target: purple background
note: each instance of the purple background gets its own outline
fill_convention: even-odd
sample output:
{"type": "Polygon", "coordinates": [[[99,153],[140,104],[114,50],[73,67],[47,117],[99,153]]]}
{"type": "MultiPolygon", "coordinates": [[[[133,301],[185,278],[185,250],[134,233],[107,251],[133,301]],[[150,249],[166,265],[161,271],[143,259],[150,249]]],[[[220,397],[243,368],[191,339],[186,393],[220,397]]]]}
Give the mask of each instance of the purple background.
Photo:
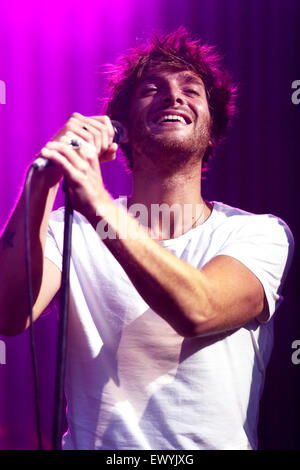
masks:
{"type": "MultiPolygon", "coordinates": [[[[282,218],[290,225],[297,242],[299,233],[299,127],[300,107],[291,103],[292,82],[300,79],[300,2],[296,0],[160,0],[104,0],[83,2],[71,0],[42,3],[30,1],[24,3],[20,1],[2,2],[0,9],[0,79],[6,83],[6,104],[0,104],[0,227],[4,225],[20,190],[26,168],[37,152],[74,111],[91,116],[101,111],[99,99],[104,93],[103,64],[115,61],[118,55],[147,37],[154,30],[170,31],[182,24],[207,42],[217,45],[239,86],[239,112],[227,141],[216,158],[204,182],[204,194],[206,198],[225,202],[250,211],[272,213],[282,218]]],[[[297,251],[285,291],[286,301],[276,316],[275,331],[276,344],[268,372],[260,422],[260,447],[270,449],[300,449],[298,426],[300,415],[300,367],[291,363],[292,342],[300,337],[299,307],[296,302],[299,274],[299,256],[297,251]]],[[[35,449],[31,369],[28,332],[13,338],[0,337],[6,343],[6,364],[0,364],[0,449],[35,449]]],[[[44,445],[50,447],[56,329],[56,315],[52,312],[40,318],[36,325],[37,344],[42,396],[42,417],[44,445]]],[[[114,196],[130,193],[131,181],[119,160],[102,166],[107,185],[114,196]]]]}

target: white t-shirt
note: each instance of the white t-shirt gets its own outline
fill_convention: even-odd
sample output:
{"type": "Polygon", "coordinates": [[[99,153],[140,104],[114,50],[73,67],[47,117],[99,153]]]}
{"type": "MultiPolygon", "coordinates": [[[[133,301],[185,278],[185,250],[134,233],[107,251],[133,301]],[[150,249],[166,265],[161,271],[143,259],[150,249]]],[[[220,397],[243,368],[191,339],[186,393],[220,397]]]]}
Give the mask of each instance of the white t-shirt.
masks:
{"type": "MultiPolygon", "coordinates": [[[[74,216],[70,278],[70,308],[66,386],[68,430],[63,439],[63,449],[251,449],[257,446],[257,425],[259,400],[264,380],[265,369],[272,348],[272,321],[260,324],[255,320],[235,331],[216,336],[185,338],[178,335],[165,320],[151,310],[132,284],[125,272],[93,228],[81,214],[75,212],[74,216]]],[[[271,215],[256,215],[214,201],[212,213],[207,221],[177,238],[160,242],[166,249],[195,267],[201,268],[217,255],[227,255],[238,259],[254,273],[264,286],[271,316],[281,302],[280,287],[290,261],[293,239],[290,231],[283,221],[271,215]]],[[[45,255],[61,269],[63,240],[63,209],[51,214],[45,255]]]]}

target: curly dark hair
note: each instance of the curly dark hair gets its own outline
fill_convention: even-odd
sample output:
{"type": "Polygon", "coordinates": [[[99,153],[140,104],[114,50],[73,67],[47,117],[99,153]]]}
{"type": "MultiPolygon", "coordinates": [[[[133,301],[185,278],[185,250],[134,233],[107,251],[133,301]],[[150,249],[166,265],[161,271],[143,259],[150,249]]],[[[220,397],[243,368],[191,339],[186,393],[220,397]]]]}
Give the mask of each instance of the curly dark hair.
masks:
{"type": "MultiPolygon", "coordinates": [[[[116,64],[109,66],[110,79],[108,83],[109,95],[105,112],[110,118],[119,121],[128,127],[130,107],[136,87],[147,71],[153,67],[158,68],[168,68],[174,70],[188,70],[193,72],[201,78],[205,87],[211,118],[211,138],[212,146],[208,147],[203,157],[203,164],[206,164],[220,142],[224,138],[235,111],[236,86],[232,83],[230,75],[222,68],[221,59],[214,46],[202,44],[200,40],[192,40],[190,34],[183,26],[175,31],[160,37],[156,34],[147,43],[130,50],[128,54],[121,56],[116,64]]],[[[130,143],[121,143],[121,148],[126,157],[128,169],[133,170],[132,153],[130,143]]]]}

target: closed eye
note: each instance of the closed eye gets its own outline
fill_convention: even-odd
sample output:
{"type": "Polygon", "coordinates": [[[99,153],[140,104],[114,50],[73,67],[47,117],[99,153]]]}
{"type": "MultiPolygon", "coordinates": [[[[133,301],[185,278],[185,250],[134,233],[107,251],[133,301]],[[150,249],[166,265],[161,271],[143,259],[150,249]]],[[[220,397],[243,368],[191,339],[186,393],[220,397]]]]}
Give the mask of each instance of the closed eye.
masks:
{"type": "Polygon", "coordinates": [[[185,89],[184,91],[189,94],[193,94],[199,96],[200,96],[200,94],[197,90],[193,89],[185,89]]]}
{"type": "Polygon", "coordinates": [[[148,87],[141,90],[141,95],[144,96],[148,94],[149,94],[153,93],[157,91],[157,88],[155,87],[148,87]]]}

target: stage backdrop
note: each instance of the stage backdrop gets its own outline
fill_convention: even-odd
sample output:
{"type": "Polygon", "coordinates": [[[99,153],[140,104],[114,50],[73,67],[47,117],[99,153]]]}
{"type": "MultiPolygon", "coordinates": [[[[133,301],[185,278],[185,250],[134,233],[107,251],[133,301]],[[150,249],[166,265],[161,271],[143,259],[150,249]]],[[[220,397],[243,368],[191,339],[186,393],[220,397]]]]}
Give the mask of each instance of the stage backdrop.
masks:
{"type": "MultiPolygon", "coordinates": [[[[37,152],[74,111],[89,115],[100,113],[100,98],[104,96],[103,64],[114,62],[118,55],[141,41],[155,30],[168,32],[183,24],[204,41],[217,45],[239,88],[239,112],[226,143],[215,160],[204,182],[204,195],[211,200],[218,200],[258,213],[272,213],[284,219],[292,228],[297,242],[299,231],[299,128],[300,107],[293,83],[300,79],[299,0],[91,0],[84,2],[73,0],[43,2],[11,0],[0,5],[0,224],[3,228],[19,193],[26,168],[37,152]]],[[[267,377],[260,423],[260,447],[271,449],[299,449],[300,366],[292,362],[292,343],[300,338],[299,307],[297,301],[299,277],[299,256],[297,252],[285,291],[286,301],[275,316],[275,346],[267,377]]],[[[0,337],[0,449],[35,449],[32,378],[28,332],[17,337],[9,338],[0,337]]],[[[44,445],[50,447],[57,315],[53,312],[44,315],[36,324],[37,345],[42,401],[42,421],[44,445]]],[[[114,197],[130,193],[131,181],[119,160],[102,166],[106,183],[114,197]]]]}

